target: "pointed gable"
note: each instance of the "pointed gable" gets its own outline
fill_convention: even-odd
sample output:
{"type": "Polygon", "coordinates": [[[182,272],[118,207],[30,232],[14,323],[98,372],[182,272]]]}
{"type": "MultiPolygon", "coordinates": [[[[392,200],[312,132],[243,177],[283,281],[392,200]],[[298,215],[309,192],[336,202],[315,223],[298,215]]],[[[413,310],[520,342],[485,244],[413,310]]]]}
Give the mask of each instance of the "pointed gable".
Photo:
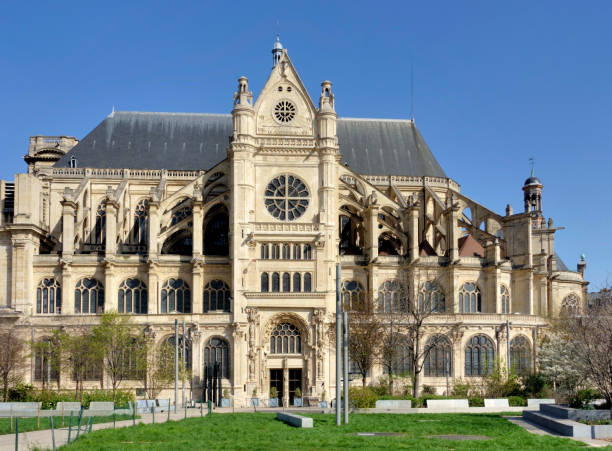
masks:
{"type": "Polygon", "coordinates": [[[458,240],[459,256],[470,257],[476,257],[485,258],[485,251],[483,246],[476,240],[470,235],[465,235],[458,240]]]}

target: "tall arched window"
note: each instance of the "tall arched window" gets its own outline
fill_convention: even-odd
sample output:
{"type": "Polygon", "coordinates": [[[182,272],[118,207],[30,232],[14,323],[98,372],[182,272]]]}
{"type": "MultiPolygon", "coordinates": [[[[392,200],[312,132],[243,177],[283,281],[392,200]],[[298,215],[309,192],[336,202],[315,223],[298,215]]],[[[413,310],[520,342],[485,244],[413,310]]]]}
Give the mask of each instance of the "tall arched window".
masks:
{"type": "Polygon", "coordinates": [[[290,280],[291,282],[290,274],[286,272],[282,274],[282,291],[285,292],[289,292],[290,290],[290,280]]]}
{"type": "Polygon", "coordinates": [[[392,373],[396,375],[408,375],[412,373],[413,363],[413,349],[409,337],[402,335],[396,344],[396,348],[393,354],[392,367],[392,373]]]}
{"type": "Polygon", "coordinates": [[[272,275],[272,292],[279,292],[280,290],[280,278],[279,273],[275,272],[272,275]]]}
{"type": "Polygon", "coordinates": [[[59,282],[53,278],[44,278],[38,285],[36,295],[36,313],[41,314],[61,314],[61,288],[59,282]]]}
{"type": "Polygon", "coordinates": [[[500,290],[501,301],[502,307],[502,313],[510,313],[510,294],[508,289],[505,285],[501,285],[500,290]]]}
{"type": "Polygon", "coordinates": [[[272,331],[270,339],[270,354],[298,354],[302,352],[301,347],[301,336],[299,330],[292,324],[288,323],[284,323],[276,326],[274,330],[272,331]]]}
{"type": "Polygon", "coordinates": [[[125,313],[148,314],[148,297],[147,288],[144,282],[136,278],[129,278],[121,282],[118,293],[118,313],[125,313]]]}
{"type": "Polygon", "coordinates": [[[459,291],[459,309],[461,313],[478,313],[482,312],[482,308],[481,293],[477,285],[469,282],[462,285],[459,291]]]}
{"type": "Polygon", "coordinates": [[[272,248],[271,257],[273,259],[280,259],[280,248],[279,244],[272,244],[271,247],[272,248]]]}
{"type": "Polygon", "coordinates": [[[133,231],[133,243],[137,245],[144,246],[147,244],[147,227],[148,205],[148,199],[141,199],[137,204],[135,211],[133,231]]]}
{"type": "Polygon", "coordinates": [[[312,277],[311,273],[305,273],[304,276],[303,287],[303,291],[306,292],[311,292],[312,290],[312,277]]]}
{"type": "Polygon", "coordinates": [[[261,244],[261,259],[269,259],[269,245],[267,244],[261,244]]]}
{"type": "Polygon", "coordinates": [[[204,288],[203,300],[204,304],[203,310],[205,313],[211,311],[217,311],[230,312],[230,288],[223,280],[211,280],[204,288]]]}
{"type": "Polygon", "coordinates": [[[217,212],[212,214],[210,219],[205,226],[204,237],[204,254],[209,255],[225,256],[229,255],[229,219],[225,207],[219,207],[217,212]]]}
{"type": "Polygon", "coordinates": [[[468,340],[465,350],[465,376],[481,376],[491,374],[494,366],[494,358],[495,354],[494,349],[494,345],[491,339],[484,335],[476,335],[468,340]]]}
{"type": "Polygon", "coordinates": [[[300,273],[297,272],[293,274],[293,292],[300,292],[301,290],[301,277],[300,273]]]}
{"type": "Polygon", "coordinates": [[[378,311],[381,313],[385,313],[406,311],[406,294],[398,280],[389,280],[380,285],[378,292],[378,311]]]}
{"type": "MultiPolygon", "coordinates": [[[[179,361],[185,361],[185,368],[189,371],[192,367],[192,341],[188,338],[183,337],[183,335],[178,335],[178,355],[179,361]],[[183,341],[185,341],[185,353],[183,356],[183,341]]],[[[165,344],[164,348],[170,351],[172,358],[173,362],[175,354],[174,352],[175,348],[175,337],[176,336],[172,335],[165,339],[164,344],[165,344]]]]}
{"type": "Polygon", "coordinates": [[[75,290],[75,313],[94,314],[103,313],[104,309],[104,289],[102,284],[94,278],[83,278],[77,282],[75,290]]]}
{"type": "Polygon", "coordinates": [[[105,214],[105,207],[102,202],[98,207],[96,213],[96,219],[90,242],[93,244],[105,244],[106,219],[105,214]]]}
{"type": "Polygon", "coordinates": [[[528,374],[531,369],[531,347],[529,342],[526,337],[520,335],[511,340],[510,345],[510,357],[512,370],[519,374],[528,374]]]}
{"type": "Polygon", "coordinates": [[[262,273],[261,276],[261,292],[268,292],[269,290],[269,277],[268,273],[262,273]]]}
{"type": "Polygon", "coordinates": [[[450,376],[452,373],[452,348],[449,339],[443,335],[435,335],[427,340],[425,349],[428,351],[425,358],[424,365],[425,377],[437,377],[450,376]]]}
{"type": "Polygon", "coordinates": [[[293,259],[296,260],[300,260],[301,258],[301,245],[299,244],[294,244],[293,247],[293,259]]]}
{"type": "Polygon", "coordinates": [[[580,301],[579,297],[575,294],[571,293],[563,299],[561,306],[561,312],[560,310],[561,315],[568,316],[572,316],[580,314],[581,311],[580,306],[580,301]]]}
{"type": "Polygon", "coordinates": [[[161,313],[191,313],[191,304],[190,289],[186,282],[181,279],[175,279],[171,278],[164,283],[161,292],[161,313]]]}
{"type": "Polygon", "coordinates": [[[183,207],[175,210],[172,215],[170,225],[171,226],[175,225],[179,223],[185,219],[191,216],[192,216],[192,208],[189,206],[185,206],[183,207]]]}
{"type": "Polygon", "coordinates": [[[212,366],[216,363],[220,363],[221,369],[222,377],[229,379],[230,377],[230,369],[229,346],[228,342],[225,339],[214,337],[209,339],[204,349],[204,365],[212,366]]]}
{"type": "Polygon", "coordinates": [[[310,244],[305,244],[304,247],[303,252],[303,256],[304,260],[312,260],[312,248],[310,244]]]}
{"type": "Polygon", "coordinates": [[[344,281],[342,285],[342,298],[345,310],[355,310],[364,308],[365,304],[365,292],[362,285],[358,282],[353,280],[344,281]]]}
{"type": "Polygon", "coordinates": [[[291,259],[290,258],[290,245],[288,244],[283,244],[282,249],[282,259],[287,260],[291,259]]]}
{"type": "Polygon", "coordinates": [[[419,292],[419,309],[422,311],[430,311],[434,313],[445,313],[445,296],[440,286],[436,283],[432,281],[428,281],[421,285],[419,292]]]}
{"type": "Polygon", "coordinates": [[[41,381],[43,386],[44,387],[52,382],[57,382],[59,379],[59,370],[60,364],[59,357],[53,350],[57,349],[54,345],[51,338],[43,338],[34,345],[34,381],[41,381]]]}

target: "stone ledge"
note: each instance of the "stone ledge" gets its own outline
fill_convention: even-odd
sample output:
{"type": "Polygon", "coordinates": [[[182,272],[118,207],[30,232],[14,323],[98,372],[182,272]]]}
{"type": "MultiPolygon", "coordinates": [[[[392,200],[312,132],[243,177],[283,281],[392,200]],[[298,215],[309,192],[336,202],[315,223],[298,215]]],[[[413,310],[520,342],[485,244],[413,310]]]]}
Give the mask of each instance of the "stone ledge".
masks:
{"type": "Polygon", "coordinates": [[[293,426],[303,428],[313,428],[313,419],[311,418],[289,413],[277,412],[277,419],[293,426]]]}

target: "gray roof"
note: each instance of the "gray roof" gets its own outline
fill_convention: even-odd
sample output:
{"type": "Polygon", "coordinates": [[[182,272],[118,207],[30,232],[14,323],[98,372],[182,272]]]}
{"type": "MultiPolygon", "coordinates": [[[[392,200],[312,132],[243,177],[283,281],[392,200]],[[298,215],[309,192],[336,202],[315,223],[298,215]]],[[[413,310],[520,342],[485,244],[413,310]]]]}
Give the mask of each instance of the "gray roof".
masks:
{"type": "MultiPolygon", "coordinates": [[[[232,131],[232,115],[210,114],[128,112],[113,112],[55,164],[55,167],[67,167],[72,156],[77,159],[78,167],[107,168],[206,170],[224,160],[232,131]]],[[[346,119],[338,120],[337,130],[341,154],[351,169],[361,174],[374,175],[398,175],[447,177],[412,121],[375,119],[346,119]]]]}
{"type": "Polygon", "coordinates": [[[570,271],[569,269],[561,258],[558,253],[554,252],[556,253],[554,254],[557,262],[557,270],[560,271],[570,271]]]}

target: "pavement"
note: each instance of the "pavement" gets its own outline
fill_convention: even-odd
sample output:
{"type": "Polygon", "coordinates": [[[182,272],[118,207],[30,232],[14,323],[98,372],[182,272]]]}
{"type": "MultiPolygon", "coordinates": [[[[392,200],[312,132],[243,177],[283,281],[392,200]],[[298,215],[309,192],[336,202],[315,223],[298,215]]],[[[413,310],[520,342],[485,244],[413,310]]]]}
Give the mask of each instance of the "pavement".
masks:
{"type": "Polygon", "coordinates": [[[590,446],[597,447],[602,447],[611,446],[612,443],[604,440],[584,438],[567,437],[525,419],[521,417],[505,417],[511,422],[521,427],[531,433],[538,435],[546,435],[567,438],[585,443],[590,446]]]}

